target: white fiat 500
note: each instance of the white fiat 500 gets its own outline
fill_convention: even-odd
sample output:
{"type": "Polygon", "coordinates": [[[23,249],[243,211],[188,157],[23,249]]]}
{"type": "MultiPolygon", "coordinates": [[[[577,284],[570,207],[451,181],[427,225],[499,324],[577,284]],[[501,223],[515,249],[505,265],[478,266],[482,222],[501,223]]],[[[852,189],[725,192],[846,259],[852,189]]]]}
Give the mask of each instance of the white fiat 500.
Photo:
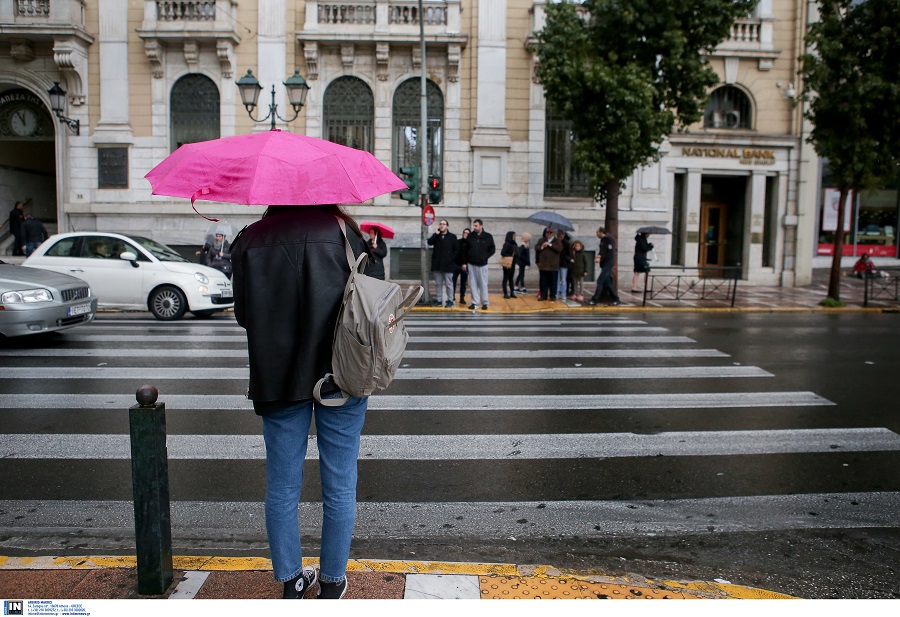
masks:
{"type": "Polygon", "coordinates": [[[98,307],[137,310],[149,310],[158,320],[179,320],[187,310],[198,316],[204,316],[233,307],[233,292],[230,280],[218,270],[189,262],[168,246],[143,237],[106,232],[75,232],[53,235],[41,245],[24,261],[23,265],[71,275],[86,281],[97,298],[98,307]]]}

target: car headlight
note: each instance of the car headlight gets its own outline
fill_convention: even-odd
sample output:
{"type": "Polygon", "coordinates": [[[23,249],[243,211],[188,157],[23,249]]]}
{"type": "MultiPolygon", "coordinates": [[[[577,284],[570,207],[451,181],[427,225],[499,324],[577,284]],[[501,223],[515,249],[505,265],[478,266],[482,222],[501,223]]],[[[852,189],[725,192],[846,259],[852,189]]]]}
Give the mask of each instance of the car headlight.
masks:
{"type": "Polygon", "coordinates": [[[205,274],[199,272],[195,272],[194,275],[195,279],[199,282],[204,285],[209,283],[209,281],[208,277],[204,275],[205,274]]]}
{"type": "Polygon", "coordinates": [[[49,302],[53,300],[52,295],[47,289],[28,289],[30,290],[13,291],[4,293],[0,298],[0,302],[5,304],[22,303],[49,302]]]}

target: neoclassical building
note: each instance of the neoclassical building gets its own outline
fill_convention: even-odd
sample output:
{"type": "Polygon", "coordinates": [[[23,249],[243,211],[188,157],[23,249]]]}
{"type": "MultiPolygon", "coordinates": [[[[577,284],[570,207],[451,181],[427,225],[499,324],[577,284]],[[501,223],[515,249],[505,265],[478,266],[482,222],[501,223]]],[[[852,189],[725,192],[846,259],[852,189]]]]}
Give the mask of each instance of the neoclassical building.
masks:
{"type": "MultiPolygon", "coordinates": [[[[571,161],[571,127],[546,105],[529,44],[544,22],[545,0],[424,0],[421,16],[416,0],[0,0],[0,204],[21,201],[52,230],[105,230],[139,234],[174,246],[201,244],[208,222],[196,215],[186,200],[153,196],[144,175],[181,144],[271,128],[270,121],[255,123],[243,105],[235,82],[250,71],[263,87],[254,117],[264,116],[274,100],[277,127],[368,150],[393,170],[419,162],[421,144],[426,143],[429,173],[443,177],[443,200],[434,210],[458,233],[478,217],[500,242],[507,230],[541,232],[526,216],[538,210],[554,210],[570,218],[589,250],[597,248],[594,233],[606,214],[571,161]],[[296,119],[282,84],[298,70],[311,89],[296,119]],[[420,139],[420,79],[423,63],[427,77],[427,137],[420,139]],[[50,92],[56,83],[65,92],[64,105],[54,105],[50,92]],[[425,54],[420,53],[419,22],[424,25],[425,54]]],[[[804,136],[796,73],[810,2],[761,0],[754,14],[735,23],[730,36],[709,58],[721,81],[713,90],[702,122],[666,141],[661,161],[635,172],[620,200],[620,262],[628,276],[635,228],[646,225],[667,226],[673,235],[654,237],[660,262],[693,266],[712,264],[739,266],[746,282],[791,285],[809,282],[821,216],[820,163],[804,136]]],[[[383,221],[398,232],[391,245],[391,277],[417,278],[422,212],[393,193],[349,209],[358,219],[383,221]]],[[[241,226],[259,218],[262,207],[197,202],[199,212],[241,226]]],[[[8,254],[11,239],[3,239],[0,252],[8,254]]]]}

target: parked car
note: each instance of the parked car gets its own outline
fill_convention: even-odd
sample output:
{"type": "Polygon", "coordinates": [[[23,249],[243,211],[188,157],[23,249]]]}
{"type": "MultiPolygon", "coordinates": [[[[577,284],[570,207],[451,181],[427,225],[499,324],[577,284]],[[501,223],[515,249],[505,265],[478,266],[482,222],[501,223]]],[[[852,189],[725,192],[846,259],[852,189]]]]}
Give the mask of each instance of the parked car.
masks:
{"type": "Polygon", "coordinates": [[[115,308],[135,310],[149,310],[157,319],[165,321],[179,319],[188,311],[198,316],[204,316],[233,307],[233,290],[230,280],[218,270],[190,262],[166,245],[144,237],[105,232],[75,232],[52,235],[23,262],[23,266],[40,268],[74,276],[88,282],[101,308],[115,308]]]}
{"type": "Polygon", "coordinates": [[[90,287],[82,280],[72,276],[35,268],[26,268],[0,261],[0,337],[12,337],[66,329],[92,321],[98,301],[92,295],[90,287]]]}

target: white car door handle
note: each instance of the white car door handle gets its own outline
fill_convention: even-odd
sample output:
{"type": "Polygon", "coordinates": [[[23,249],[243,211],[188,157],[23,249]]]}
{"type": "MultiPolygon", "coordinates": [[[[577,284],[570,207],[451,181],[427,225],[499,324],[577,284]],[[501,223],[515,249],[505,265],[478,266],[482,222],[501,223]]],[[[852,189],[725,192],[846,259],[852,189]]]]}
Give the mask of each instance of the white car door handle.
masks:
{"type": "Polygon", "coordinates": [[[83,272],[83,269],[79,268],[74,268],[76,269],[70,269],[70,272],[83,272]]]}

